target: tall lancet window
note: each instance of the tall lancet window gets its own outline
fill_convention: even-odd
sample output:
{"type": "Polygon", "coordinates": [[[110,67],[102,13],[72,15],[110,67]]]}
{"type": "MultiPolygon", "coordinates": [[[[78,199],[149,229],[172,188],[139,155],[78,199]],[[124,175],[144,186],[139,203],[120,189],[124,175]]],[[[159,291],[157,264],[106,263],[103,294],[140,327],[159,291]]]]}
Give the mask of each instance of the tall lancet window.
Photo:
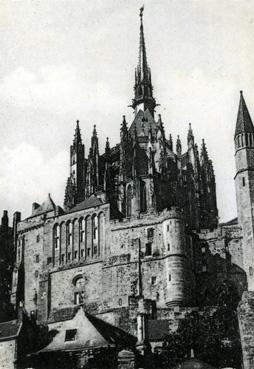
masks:
{"type": "Polygon", "coordinates": [[[53,233],[53,237],[54,249],[57,250],[59,249],[60,245],[60,228],[59,224],[56,224],[54,227],[53,233]]]}
{"type": "Polygon", "coordinates": [[[73,226],[72,222],[69,221],[66,226],[66,230],[67,242],[67,246],[70,246],[72,243],[73,226]]]}
{"type": "Polygon", "coordinates": [[[141,182],[140,187],[140,212],[145,212],[147,211],[147,207],[146,190],[146,184],[143,182],[141,182]]]}
{"type": "Polygon", "coordinates": [[[126,203],[127,207],[127,217],[130,217],[132,214],[132,188],[130,184],[127,188],[126,199],[127,197],[126,201],[127,199],[126,203]]]}
{"type": "Polygon", "coordinates": [[[80,241],[81,243],[85,242],[85,219],[82,218],[79,223],[80,235],[80,241]]]}

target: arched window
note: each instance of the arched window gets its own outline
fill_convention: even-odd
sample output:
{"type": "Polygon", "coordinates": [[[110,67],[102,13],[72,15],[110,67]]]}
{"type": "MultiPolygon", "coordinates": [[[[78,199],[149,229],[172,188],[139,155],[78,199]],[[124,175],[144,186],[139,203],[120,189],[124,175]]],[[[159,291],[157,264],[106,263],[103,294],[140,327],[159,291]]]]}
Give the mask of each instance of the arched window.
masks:
{"type": "Polygon", "coordinates": [[[67,241],[66,239],[67,243],[67,246],[69,246],[73,243],[72,242],[73,226],[71,222],[69,221],[66,225],[66,233],[67,241]]]}
{"type": "Polygon", "coordinates": [[[253,267],[249,267],[249,275],[252,276],[253,276],[253,267]]]}
{"type": "Polygon", "coordinates": [[[98,220],[97,215],[93,215],[92,220],[92,233],[93,249],[93,255],[96,255],[97,253],[98,236],[98,220]]]}
{"type": "Polygon", "coordinates": [[[54,248],[55,250],[59,250],[60,244],[60,228],[59,224],[57,224],[54,226],[53,233],[53,242],[54,248]]]}
{"type": "Polygon", "coordinates": [[[147,211],[147,207],[146,190],[146,186],[144,182],[141,182],[140,189],[140,212],[145,212],[147,211]]]}
{"type": "Polygon", "coordinates": [[[126,193],[127,201],[126,200],[127,207],[127,217],[130,217],[132,214],[132,189],[130,184],[127,188],[127,195],[126,193]]]}
{"type": "Polygon", "coordinates": [[[98,236],[98,255],[102,252],[104,244],[104,213],[100,213],[98,217],[98,229],[99,227],[98,236]]]}
{"type": "Polygon", "coordinates": [[[91,216],[87,216],[85,222],[86,220],[85,240],[86,238],[86,255],[87,257],[91,256],[92,237],[92,223],[91,216]]]}
{"type": "Polygon", "coordinates": [[[80,241],[82,244],[85,240],[85,221],[82,217],[82,219],[80,219],[79,226],[80,241]]]}
{"type": "Polygon", "coordinates": [[[72,283],[74,287],[74,305],[78,305],[83,303],[84,289],[85,285],[84,287],[85,282],[83,277],[82,275],[78,275],[73,279],[72,283]]]}
{"type": "Polygon", "coordinates": [[[94,215],[92,219],[93,235],[93,240],[96,241],[98,240],[98,219],[96,215],[94,215]]]}

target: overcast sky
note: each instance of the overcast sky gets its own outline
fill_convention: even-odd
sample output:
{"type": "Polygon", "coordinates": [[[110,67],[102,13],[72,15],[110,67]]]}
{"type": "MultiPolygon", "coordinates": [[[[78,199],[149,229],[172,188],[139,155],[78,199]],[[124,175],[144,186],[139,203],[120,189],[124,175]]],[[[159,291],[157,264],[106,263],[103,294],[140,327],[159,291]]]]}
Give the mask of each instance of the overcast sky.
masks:
{"type": "Polygon", "coordinates": [[[200,146],[201,139],[205,138],[211,159],[213,160],[217,184],[217,193],[220,221],[228,220],[236,215],[235,195],[233,178],[235,173],[233,138],[239,99],[239,90],[243,90],[250,113],[254,117],[254,1],[193,0],[159,1],[116,0],[66,1],[41,0],[19,1],[1,0],[0,5],[0,109],[1,113],[0,136],[0,207],[12,213],[19,209],[24,217],[31,213],[31,203],[35,201],[41,203],[49,191],[56,203],[62,206],[66,180],[69,170],[69,146],[72,142],[76,119],[80,120],[81,130],[88,154],[93,124],[96,124],[99,136],[100,152],[104,151],[106,135],[110,137],[111,146],[119,142],[119,129],[124,113],[130,124],[133,118],[132,109],[128,107],[133,96],[134,71],[138,58],[139,26],[139,7],[145,3],[144,24],[148,61],[151,68],[155,97],[160,105],[156,113],[161,113],[167,134],[172,133],[174,140],[179,133],[185,148],[188,126],[191,121],[196,141],[200,146]]]}

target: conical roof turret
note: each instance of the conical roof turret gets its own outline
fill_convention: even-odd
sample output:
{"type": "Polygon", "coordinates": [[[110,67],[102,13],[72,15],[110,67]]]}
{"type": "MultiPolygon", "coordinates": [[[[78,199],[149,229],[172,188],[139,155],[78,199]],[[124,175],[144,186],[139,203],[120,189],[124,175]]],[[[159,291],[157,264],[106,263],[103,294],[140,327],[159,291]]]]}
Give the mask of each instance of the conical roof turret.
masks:
{"type": "Polygon", "coordinates": [[[245,100],[243,96],[243,92],[241,90],[240,93],[240,99],[238,112],[236,126],[235,133],[235,137],[240,134],[245,133],[254,133],[254,129],[253,125],[245,100]]]}

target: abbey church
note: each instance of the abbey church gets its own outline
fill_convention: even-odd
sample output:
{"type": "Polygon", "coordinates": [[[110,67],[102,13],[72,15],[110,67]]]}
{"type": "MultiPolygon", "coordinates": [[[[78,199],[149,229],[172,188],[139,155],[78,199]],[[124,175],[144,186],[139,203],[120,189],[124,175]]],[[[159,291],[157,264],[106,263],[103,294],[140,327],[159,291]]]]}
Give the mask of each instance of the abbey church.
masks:
{"type": "MultiPolygon", "coordinates": [[[[171,133],[165,131],[162,115],[155,114],[157,105],[152,83],[152,74],[147,59],[142,10],[140,16],[140,33],[138,62],[135,70],[134,91],[131,107],[134,111],[134,120],[128,123],[124,115],[118,122],[120,136],[119,143],[112,147],[109,139],[104,143],[100,142],[96,126],[92,127],[91,146],[85,149],[81,136],[85,130],[84,120],[77,121],[73,140],[70,147],[70,171],[67,179],[63,206],[56,205],[50,195],[42,204],[33,203],[31,216],[23,220],[17,211],[14,218],[14,246],[16,259],[13,272],[11,301],[18,313],[21,306],[31,319],[48,327],[49,331],[59,332],[43,348],[32,354],[34,366],[39,368],[39,358],[53,357],[57,353],[70,352],[80,360],[76,367],[84,367],[81,359],[100,347],[109,347],[118,340],[120,348],[137,346],[142,354],[148,341],[153,351],[161,347],[166,333],[176,329],[179,322],[189,310],[197,310],[216,305],[217,292],[226,280],[234,286],[240,301],[243,294],[249,297],[254,288],[254,218],[253,211],[254,127],[241,91],[234,141],[235,145],[236,171],[235,177],[238,217],[224,224],[218,224],[218,213],[216,197],[216,184],[212,161],[204,140],[199,148],[196,143],[191,123],[186,130],[187,151],[183,152],[180,136],[173,142],[171,133]],[[84,325],[83,333],[89,324],[92,333],[98,331],[103,339],[98,343],[98,335],[86,341],[76,332],[84,325]],[[112,332],[106,337],[103,332],[112,332]]],[[[253,353],[247,346],[248,360],[243,351],[244,368],[252,368],[246,364],[253,353]]],[[[243,302],[241,313],[245,313],[243,302]]]]}

